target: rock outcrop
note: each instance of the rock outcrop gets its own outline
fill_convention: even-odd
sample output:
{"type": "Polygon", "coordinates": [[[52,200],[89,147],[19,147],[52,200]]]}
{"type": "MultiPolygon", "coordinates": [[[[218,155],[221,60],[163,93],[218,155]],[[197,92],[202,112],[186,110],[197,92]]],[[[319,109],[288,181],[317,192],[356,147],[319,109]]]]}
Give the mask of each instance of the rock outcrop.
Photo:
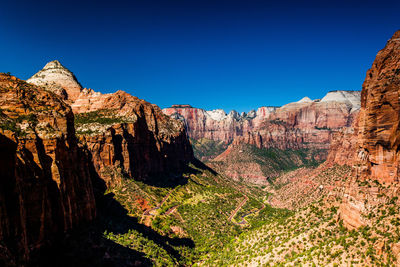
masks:
{"type": "Polygon", "coordinates": [[[75,85],[79,85],[75,78],[71,80],[67,74],[71,72],[63,67],[58,61],[53,61],[27,81],[42,85],[60,95],[60,91],[54,91],[53,87],[60,87],[65,88],[66,96],[76,117],[76,125],[81,145],[89,150],[97,174],[109,184],[113,183],[116,177],[126,176],[136,179],[151,182],[151,177],[164,176],[168,173],[175,174],[181,173],[193,158],[193,151],[187,136],[184,125],[181,121],[172,119],[162,113],[161,108],[122,91],[118,91],[111,94],[103,94],[90,89],[83,88],[76,86],[69,86],[65,80],[74,81],[75,85]],[[53,76],[54,71],[57,75],[60,71],[63,75],[53,76]]]}
{"type": "Polygon", "coordinates": [[[280,107],[262,107],[257,110],[241,115],[234,111],[227,114],[222,110],[207,111],[197,108],[177,106],[162,110],[164,113],[184,121],[190,137],[196,140],[204,138],[216,141],[232,142],[236,145],[246,143],[266,148],[273,147],[283,149],[313,148],[328,149],[331,133],[350,126],[360,106],[360,91],[331,91],[321,100],[312,100],[306,97],[299,101],[280,107]]]}
{"type": "Polygon", "coordinates": [[[371,69],[367,71],[366,79],[363,85],[359,123],[359,151],[360,159],[363,164],[360,175],[364,175],[383,183],[391,183],[398,182],[398,178],[400,173],[399,167],[400,123],[400,35],[399,30],[387,43],[385,48],[378,53],[371,69]]]}
{"type": "Polygon", "coordinates": [[[0,266],[3,258],[6,264],[22,265],[30,260],[32,254],[44,246],[50,244],[59,236],[76,226],[92,220],[95,216],[95,204],[86,153],[79,149],[74,127],[74,116],[70,107],[64,103],[61,99],[52,93],[8,75],[0,74],[0,235],[0,266]]]}
{"type": "Polygon", "coordinates": [[[110,175],[110,170],[117,170],[134,179],[152,182],[151,179],[168,173],[175,174],[181,173],[193,158],[193,151],[185,131],[184,124],[177,120],[172,119],[162,113],[159,107],[120,91],[113,94],[96,94],[96,101],[87,101],[85,105],[81,105],[83,97],[82,94],[72,106],[77,115],[77,129],[82,144],[85,144],[91,153],[94,165],[98,173],[107,183],[111,183],[114,176],[110,175]],[[98,118],[104,118],[106,121],[99,121],[98,118]],[[94,120],[89,119],[94,116],[94,120]]]}
{"type": "MultiPolygon", "coordinates": [[[[371,213],[376,206],[382,201],[377,195],[396,195],[399,184],[399,156],[400,132],[399,128],[400,120],[399,116],[400,112],[400,30],[393,35],[384,48],[379,52],[371,68],[367,73],[362,89],[361,106],[358,122],[355,133],[339,140],[345,146],[338,146],[338,150],[343,151],[352,147],[353,153],[348,163],[353,165],[352,179],[348,181],[343,202],[339,211],[346,226],[350,228],[357,228],[369,222],[362,214],[371,213]],[[358,142],[349,141],[350,137],[358,142]]],[[[336,154],[335,161],[344,162],[337,157],[343,158],[340,153],[331,152],[336,154]]]]}
{"type": "Polygon", "coordinates": [[[36,85],[44,87],[60,96],[69,103],[74,102],[81,93],[82,87],[72,72],[66,69],[59,61],[55,60],[45,64],[44,68],[27,80],[27,82],[36,85]]]}

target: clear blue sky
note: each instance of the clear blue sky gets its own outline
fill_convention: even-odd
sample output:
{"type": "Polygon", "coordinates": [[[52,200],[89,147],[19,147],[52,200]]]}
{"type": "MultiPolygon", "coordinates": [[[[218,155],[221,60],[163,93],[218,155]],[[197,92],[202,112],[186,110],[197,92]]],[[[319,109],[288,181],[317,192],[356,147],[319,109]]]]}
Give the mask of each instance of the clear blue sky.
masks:
{"type": "Polygon", "coordinates": [[[246,111],[263,105],[280,105],[298,100],[305,96],[320,98],[330,90],[360,90],[366,71],[371,65],[376,54],[396,30],[400,29],[400,1],[319,1],[199,0],[83,1],[11,1],[2,1],[0,8],[0,72],[10,72],[20,78],[27,79],[44,66],[46,62],[56,59],[76,74],[82,85],[106,93],[120,89],[163,107],[175,104],[188,104],[207,109],[222,108],[226,110],[246,111]]]}

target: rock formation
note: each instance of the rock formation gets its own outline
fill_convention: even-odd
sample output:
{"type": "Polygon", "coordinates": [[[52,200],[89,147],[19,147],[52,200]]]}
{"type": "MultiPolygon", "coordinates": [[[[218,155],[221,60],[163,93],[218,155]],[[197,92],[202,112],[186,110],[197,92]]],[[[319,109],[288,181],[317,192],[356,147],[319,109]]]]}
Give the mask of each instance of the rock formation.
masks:
{"type": "Polygon", "coordinates": [[[72,72],[66,69],[59,61],[55,60],[46,64],[42,70],[41,70],[29,79],[26,81],[29,83],[47,88],[47,89],[52,91],[59,95],[65,100],[69,103],[71,103],[76,100],[80,93],[81,93],[82,87],[72,72]]]}
{"type": "Polygon", "coordinates": [[[398,189],[399,169],[399,142],[400,138],[399,125],[400,104],[399,100],[400,84],[400,30],[393,35],[384,48],[379,52],[371,68],[367,73],[366,78],[363,84],[360,114],[353,134],[339,136],[337,149],[333,150],[328,158],[336,163],[353,165],[352,178],[348,182],[344,196],[344,200],[339,211],[342,219],[347,227],[354,228],[367,224],[368,220],[363,215],[373,212],[374,208],[383,201],[377,195],[395,196],[398,189]],[[345,162],[343,154],[347,150],[352,150],[349,161],[345,162]]]}
{"type": "Polygon", "coordinates": [[[331,133],[345,127],[350,127],[353,120],[360,106],[360,91],[331,91],[321,100],[312,100],[306,97],[297,102],[291,103],[279,108],[273,107],[262,107],[255,111],[251,111],[247,114],[240,115],[235,111],[231,111],[228,115],[222,110],[205,111],[197,108],[177,106],[162,110],[166,114],[185,121],[188,132],[190,137],[197,140],[204,138],[216,141],[223,141],[229,144],[233,141],[236,144],[248,143],[256,145],[259,147],[275,147],[283,149],[292,148],[300,148],[309,146],[313,147],[317,146],[325,149],[329,149],[329,141],[331,133]]]}
{"type": "MultiPolygon", "coordinates": [[[[207,111],[201,109],[177,105],[172,106],[174,107],[163,109],[165,114],[184,121],[189,135],[192,138],[198,140],[203,138],[216,141],[223,141],[226,143],[230,143],[235,137],[240,136],[246,131],[250,131],[253,127],[252,124],[252,120],[255,116],[255,112],[251,112],[242,116],[234,110],[227,114],[221,109],[217,110],[207,111]]],[[[262,110],[263,114],[267,114],[263,108],[262,110]]]]}
{"type": "Polygon", "coordinates": [[[113,94],[99,95],[100,100],[92,102],[83,109],[79,104],[82,96],[78,100],[72,107],[76,112],[83,111],[91,111],[87,113],[76,113],[77,118],[85,118],[88,114],[111,119],[109,121],[101,122],[87,120],[82,123],[77,119],[77,129],[80,134],[81,143],[85,144],[91,152],[95,168],[101,177],[108,182],[111,182],[109,173],[110,169],[119,169],[128,176],[139,180],[149,181],[150,178],[171,173],[179,174],[193,158],[193,153],[182,122],[170,118],[162,113],[158,106],[146,102],[121,91],[113,94]],[[103,127],[103,130],[99,130],[98,126],[103,127]]]}
{"type": "Polygon", "coordinates": [[[42,74],[47,73],[50,65],[52,69],[61,69],[63,74],[72,72],[67,70],[57,61],[52,61],[30,79],[29,82],[44,85],[52,84],[46,89],[51,90],[55,87],[65,87],[66,96],[76,117],[76,126],[81,144],[90,151],[93,163],[97,173],[102,178],[109,184],[118,176],[125,175],[132,178],[150,182],[150,178],[171,173],[181,173],[193,157],[193,153],[182,122],[172,119],[162,113],[159,107],[119,90],[111,94],[102,94],[91,89],[72,87],[66,85],[67,75],[56,76],[42,74]],[[116,171],[119,175],[112,175],[116,171]]]}
{"type": "Polygon", "coordinates": [[[360,105],[360,91],[332,91],[320,100],[312,100],[306,97],[297,102],[287,104],[281,107],[262,107],[255,111],[251,111],[246,114],[238,114],[235,110],[227,114],[222,110],[205,111],[201,109],[193,108],[188,105],[177,105],[163,110],[164,113],[185,123],[189,136],[193,139],[196,155],[203,160],[207,160],[222,173],[234,179],[243,179],[255,183],[267,183],[267,177],[277,177],[283,170],[271,163],[271,159],[264,159],[260,161],[256,155],[249,155],[253,152],[247,151],[246,145],[254,146],[258,149],[277,149],[288,152],[288,157],[296,164],[292,165],[299,167],[305,164],[321,162],[326,159],[333,134],[339,132],[351,132],[354,119],[357,115],[360,105]],[[219,142],[223,142],[230,146],[220,155],[214,154],[222,147],[219,142]],[[207,145],[211,142],[206,140],[214,141],[213,149],[202,149],[201,144],[207,145]],[[275,166],[276,169],[267,170],[266,166],[275,166]],[[304,153],[300,157],[297,151],[304,153]],[[247,152],[245,158],[243,151],[247,152]]]}
{"type": "Polygon", "coordinates": [[[78,225],[92,220],[95,216],[95,204],[86,154],[79,149],[74,128],[74,118],[71,108],[60,99],[52,93],[8,75],[0,74],[0,171],[1,175],[0,184],[0,265],[3,258],[10,264],[20,265],[30,260],[32,254],[43,246],[49,244],[58,236],[78,225]]]}

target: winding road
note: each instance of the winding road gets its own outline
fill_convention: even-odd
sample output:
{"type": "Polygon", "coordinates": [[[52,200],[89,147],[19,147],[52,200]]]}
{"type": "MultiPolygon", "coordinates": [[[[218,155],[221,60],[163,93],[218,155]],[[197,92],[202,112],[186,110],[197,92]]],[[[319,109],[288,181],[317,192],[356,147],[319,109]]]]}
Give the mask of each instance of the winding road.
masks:
{"type": "Polygon", "coordinates": [[[249,198],[245,195],[242,195],[245,197],[239,204],[229,217],[228,220],[229,221],[236,224],[240,225],[244,225],[249,223],[244,219],[248,216],[259,212],[267,206],[263,203],[261,208],[251,212],[246,213],[245,215],[241,216],[241,221],[239,222],[232,221],[232,220],[237,213],[245,204],[249,198]]]}
{"type": "Polygon", "coordinates": [[[143,213],[143,215],[148,216],[154,216],[157,214],[152,213],[152,212],[161,208],[161,207],[165,202],[173,191],[174,190],[171,190],[156,207],[148,210],[143,213]]]}
{"type": "Polygon", "coordinates": [[[228,220],[228,221],[232,221],[233,218],[243,205],[247,202],[248,198],[245,194],[244,196],[245,198],[243,199],[232,213],[229,217],[228,220]]]}

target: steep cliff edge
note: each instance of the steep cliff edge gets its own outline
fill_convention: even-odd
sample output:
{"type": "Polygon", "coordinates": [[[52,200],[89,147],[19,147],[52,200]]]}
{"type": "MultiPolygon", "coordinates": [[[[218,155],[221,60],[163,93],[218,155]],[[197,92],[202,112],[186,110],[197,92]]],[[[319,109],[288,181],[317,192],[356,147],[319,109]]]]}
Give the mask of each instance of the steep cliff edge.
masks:
{"type": "Polygon", "coordinates": [[[189,135],[195,141],[204,139],[214,141],[216,144],[221,141],[227,144],[233,143],[233,145],[250,144],[262,148],[297,149],[306,148],[329,149],[331,134],[341,129],[350,127],[360,107],[360,91],[331,91],[320,100],[312,100],[306,97],[299,101],[279,107],[261,107],[256,111],[240,114],[232,110],[228,115],[222,110],[207,111],[186,105],[181,106],[177,105],[163,110],[165,114],[184,121],[189,135]]]}
{"type": "Polygon", "coordinates": [[[31,254],[45,245],[49,244],[60,235],[78,225],[92,220],[95,216],[95,205],[86,154],[79,150],[74,128],[74,118],[71,108],[52,93],[8,75],[0,74],[0,171],[1,175],[0,184],[0,259],[5,259],[7,264],[15,264],[19,265],[31,259],[31,254]]]}
{"type": "Polygon", "coordinates": [[[86,145],[92,155],[92,159],[97,172],[108,184],[117,176],[111,174],[116,170],[134,179],[152,183],[161,181],[156,181],[160,175],[174,174],[176,175],[182,172],[193,158],[193,152],[182,122],[170,118],[162,113],[159,107],[120,91],[113,94],[97,95],[102,99],[86,107],[89,112],[78,113],[75,103],[72,107],[76,112],[76,126],[81,143],[86,145]]]}
{"type": "Polygon", "coordinates": [[[176,175],[182,172],[193,158],[193,152],[183,123],[164,115],[159,107],[119,90],[111,94],[102,94],[91,89],[81,88],[75,77],[67,74],[73,74],[57,61],[51,61],[43,69],[33,76],[28,81],[35,84],[43,85],[46,90],[52,91],[69,100],[72,110],[76,117],[75,125],[81,145],[89,150],[96,173],[109,184],[119,177],[125,176],[150,183],[163,181],[160,176],[176,175]],[[52,89],[59,87],[65,88],[65,92],[52,89]],[[53,74],[55,68],[57,76],[53,74]]]}
{"type": "MultiPolygon", "coordinates": [[[[400,92],[400,31],[397,31],[382,50],[378,53],[372,67],[368,71],[363,85],[361,103],[361,108],[355,134],[349,138],[357,139],[357,143],[352,145],[355,152],[349,163],[353,163],[352,177],[347,183],[343,202],[339,211],[341,217],[348,228],[355,228],[372,223],[370,214],[374,214],[376,209],[379,205],[389,201],[398,195],[399,185],[399,145],[400,135],[399,126],[400,120],[399,116],[400,108],[399,96],[400,92]]],[[[346,141],[347,137],[342,139],[346,141]]]]}

